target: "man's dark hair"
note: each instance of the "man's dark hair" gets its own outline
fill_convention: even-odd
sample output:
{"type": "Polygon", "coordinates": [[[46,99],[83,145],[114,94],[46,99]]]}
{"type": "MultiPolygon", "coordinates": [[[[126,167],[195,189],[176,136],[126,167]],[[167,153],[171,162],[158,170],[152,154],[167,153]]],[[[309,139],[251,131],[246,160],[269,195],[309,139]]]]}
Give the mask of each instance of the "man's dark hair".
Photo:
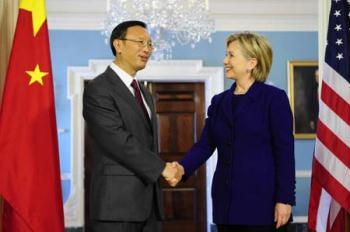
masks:
{"type": "Polygon", "coordinates": [[[127,31],[128,28],[131,27],[136,26],[140,26],[147,29],[147,25],[144,22],[140,21],[124,21],[116,26],[113,30],[110,37],[110,46],[115,57],[116,55],[116,51],[113,45],[113,41],[116,39],[124,39],[126,35],[127,31]]]}

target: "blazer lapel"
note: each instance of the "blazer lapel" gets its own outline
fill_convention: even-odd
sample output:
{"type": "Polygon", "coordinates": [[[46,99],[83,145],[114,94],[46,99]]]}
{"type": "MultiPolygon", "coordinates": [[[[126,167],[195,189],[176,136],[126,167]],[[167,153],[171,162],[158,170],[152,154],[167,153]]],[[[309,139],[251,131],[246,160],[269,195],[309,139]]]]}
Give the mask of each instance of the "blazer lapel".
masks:
{"type": "Polygon", "coordinates": [[[225,94],[225,95],[223,99],[223,104],[221,104],[222,111],[223,111],[228,123],[231,125],[229,126],[233,126],[233,118],[232,101],[232,97],[233,91],[235,88],[236,84],[234,83],[231,87],[225,94]]]}
{"type": "Polygon", "coordinates": [[[135,113],[139,115],[142,119],[148,129],[151,130],[148,120],[146,116],[136,100],[134,96],[130,91],[125,85],[117,74],[108,66],[107,70],[106,71],[112,82],[116,91],[114,91],[118,96],[124,100],[129,103],[130,107],[135,111],[135,113]]]}
{"type": "Polygon", "coordinates": [[[233,116],[233,120],[235,121],[239,115],[243,112],[255,101],[258,96],[260,92],[260,83],[256,81],[255,81],[249,89],[247,93],[246,92],[246,97],[242,98],[242,100],[237,106],[237,108],[233,116]]]}

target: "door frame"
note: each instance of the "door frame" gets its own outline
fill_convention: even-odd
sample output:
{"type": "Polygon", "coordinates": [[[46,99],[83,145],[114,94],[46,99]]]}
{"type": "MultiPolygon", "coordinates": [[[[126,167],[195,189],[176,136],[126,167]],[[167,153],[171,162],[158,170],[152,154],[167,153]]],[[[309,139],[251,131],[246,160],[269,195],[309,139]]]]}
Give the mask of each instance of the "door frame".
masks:
{"type": "MultiPolygon", "coordinates": [[[[89,60],[87,67],[67,67],[67,83],[68,97],[71,103],[71,123],[70,146],[70,173],[63,174],[70,180],[70,194],[64,204],[65,224],[66,227],[84,227],[84,120],[82,116],[82,98],[84,87],[84,81],[92,79],[105,70],[112,60],[89,60]]],[[[205,109],[209,107],[211,99],[214,95],[223,91],[224,87],[223,67],[203,67],[203,60],[178,60],[152,61],[148,62],[147,67],[143,70],[138,72],[137,77],[138,81],[175,82],[203,82],[205,86],[205,109]]],[[[207,217],[207,231],[210,231],[210,227],[212,222],[211,185],[217,159],[216,151],[206,163],[206,195],[207,217]]]]}

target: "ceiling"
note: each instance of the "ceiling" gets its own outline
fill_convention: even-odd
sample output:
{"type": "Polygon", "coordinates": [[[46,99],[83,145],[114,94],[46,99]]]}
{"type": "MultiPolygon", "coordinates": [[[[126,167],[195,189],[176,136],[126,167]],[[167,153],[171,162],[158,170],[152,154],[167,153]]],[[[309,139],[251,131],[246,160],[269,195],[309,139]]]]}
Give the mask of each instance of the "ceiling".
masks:
{"type": "MultiPolygon", "coordinates": [[[[232,31],[243,30],[266,31],[317,31],[318,25],[318,0],[225,0],[208,0],[210,16],[215,20],[215,26],[217,31],[232,31]]],[[[98,30],[102,29],[104,19],[107,12],[106,10],[107,0],[46,0],[48,13],[48,23],[50,29],[85,30],[98,30]]]]}

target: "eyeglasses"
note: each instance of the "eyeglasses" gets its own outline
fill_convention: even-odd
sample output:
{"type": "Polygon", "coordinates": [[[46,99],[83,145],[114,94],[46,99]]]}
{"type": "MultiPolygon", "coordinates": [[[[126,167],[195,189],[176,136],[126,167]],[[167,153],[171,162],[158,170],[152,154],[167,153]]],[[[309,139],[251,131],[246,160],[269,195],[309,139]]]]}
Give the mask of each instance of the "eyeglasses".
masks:
{"type": "Polygon", "coordinates": [[[119,40],[122,40],[129,41],[133,42],[138,43],[139,47],[144,47],[148,46],[151,49],[155,48],[154,47],[154,43],[152,41],[148,40],[149,41],[141,40],[137,40],[125,38],[119,40]]]}

